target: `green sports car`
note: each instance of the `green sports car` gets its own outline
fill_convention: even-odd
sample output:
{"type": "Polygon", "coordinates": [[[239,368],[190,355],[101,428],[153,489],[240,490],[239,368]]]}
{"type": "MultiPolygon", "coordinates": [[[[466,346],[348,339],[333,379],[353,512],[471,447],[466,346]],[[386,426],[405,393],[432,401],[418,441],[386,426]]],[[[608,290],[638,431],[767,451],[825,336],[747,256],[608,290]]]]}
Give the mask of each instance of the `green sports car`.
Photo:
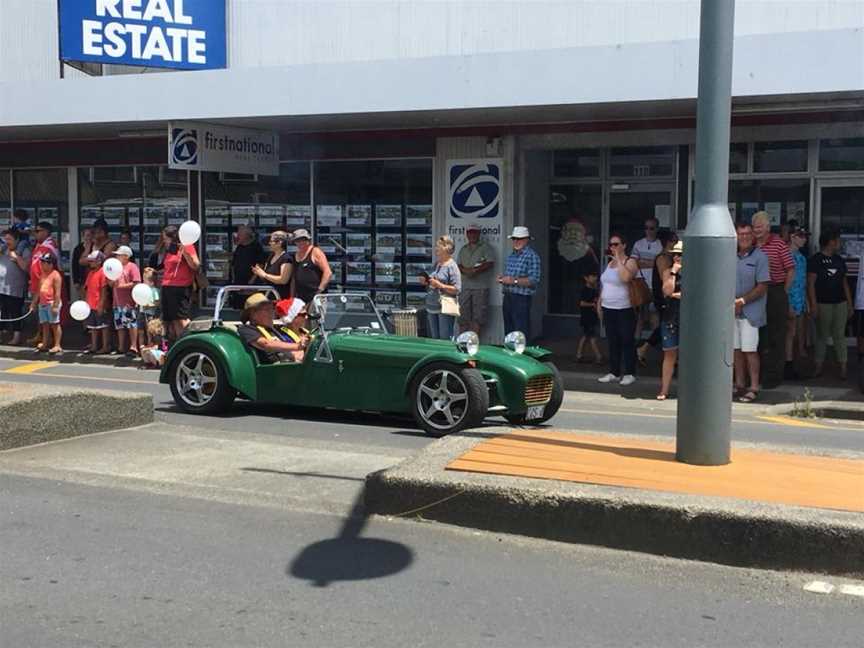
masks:
{"type": "Polygon", "coordinates": [[[475,333],[464,333],[454,342],[390,334],[386,315],[382,317],[367,294],[319,294],[308,308],[313,323],[312,340],[302,361],[263,364],[236,332],[237,322],[222,321],[220,314],[229,292],[250,292],[250,287],[231,286],[220,289],[212,319],[196,320],[168,352],[159,381],[169,385],[176,404],[187,413],[213,414],[227,409],[237,396],[253,401],[298,406],[412,415],[420,427],[430,435],[439,436],[476,426],[489,416],[502,416],[512,423],[539,423],[549,420],[558,410],[564,397],[561,376],[549,360],[550,352],[538,347],[526,347],[522,333],[509,333],[504,346],[480,345],[475,333]]]}

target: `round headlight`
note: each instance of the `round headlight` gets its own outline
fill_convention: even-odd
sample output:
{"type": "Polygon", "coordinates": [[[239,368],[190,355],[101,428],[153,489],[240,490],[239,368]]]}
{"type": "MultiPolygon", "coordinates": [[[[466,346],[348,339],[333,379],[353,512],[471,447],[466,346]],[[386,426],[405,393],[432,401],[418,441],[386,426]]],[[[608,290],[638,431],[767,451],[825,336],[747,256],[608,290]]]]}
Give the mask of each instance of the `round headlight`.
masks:
{"type": "Polygon", "coordinates": [[[478,335],[470,330],[459,335],[456,340],[457,347],[463,352],[473,356],[478,352],[480,343],[478,335]]]}
{"type": "Polygon", "coordinates": [[[504,341],[505,347],[519,354],[523,353],[526,346],[526,338],[523,332],[517,331],[513,331],[506,335],[504,341]]]}

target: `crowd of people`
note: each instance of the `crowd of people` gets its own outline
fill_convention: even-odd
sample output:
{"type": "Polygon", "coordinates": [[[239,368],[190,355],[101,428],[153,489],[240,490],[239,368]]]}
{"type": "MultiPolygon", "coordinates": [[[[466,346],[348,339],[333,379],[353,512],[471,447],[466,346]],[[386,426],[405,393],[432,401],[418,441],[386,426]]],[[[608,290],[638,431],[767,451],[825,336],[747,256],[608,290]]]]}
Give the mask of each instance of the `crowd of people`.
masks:
{"type": "MultiPolygon", "coordinates": [[[[736,286],[734,309],[734,373],[733,396],[745,403],[757,400],[760,390],[778,387],[784,380],[801,378],[798,368],[803,361],[812,360],[814,378],[822,375],[830,340],[841,380],[847,379],[846,327],[854,316],[853,333],[858,339],[859,362],[864,356],[864,282],[858,281],[857,299],[853,302],[839,232],[828,229],[819,236],[818,250],[808,257],[809,232],[794,221],[787,224],[781,234],[772,233],[769,214],[763,211],[755,213],[750,222],[736,223],[737,245],[736,286]]],[[[579,301],[583,331],[576,355],[581,361],[585,346],[590,346],[598,363],[602,361],[596,336],[599,322],[604,323],[609,349],[609,370],[598,382],[631,385],[636,381],[636,365],[648,363],[648,349],[659,346],[662,350],[661,386],[657,400],[668,398],[677,363],[680,327],[680,303],[687,290],[700,290],[682,283],[684,246],[674,231],[660,228],[653,217],[645,222],[645,237],[628,248],[628,241],[616,232],[609,239],[608,262],[598,278],[596,272],[588,271],[579,301]],[[651,300],[640,299],[639,281],[650,288],[651,300]],[[640,330],[657,322],[650,336],[637,346],[642,337],[640,330]]]]}

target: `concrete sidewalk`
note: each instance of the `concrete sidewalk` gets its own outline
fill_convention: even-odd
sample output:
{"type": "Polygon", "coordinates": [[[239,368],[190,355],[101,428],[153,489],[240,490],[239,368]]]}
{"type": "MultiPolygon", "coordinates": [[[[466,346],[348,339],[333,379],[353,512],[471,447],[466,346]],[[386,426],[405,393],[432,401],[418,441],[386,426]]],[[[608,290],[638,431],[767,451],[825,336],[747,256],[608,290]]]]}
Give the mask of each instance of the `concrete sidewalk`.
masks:
{"type": "Polygon", "coordinates": [[[742,566],[822,572],[861,576],[864,572],[864,456],[847,452],[840,458],[740,444],[736,448],[735,463],[725,467],[696,467],[677,464],[668,440],[651,441],[611,435],[521,431],[498,428],[446,437],[394,468],[369,475],[365,503],[371,513],[429,519],[474,528],[742,566]]]}

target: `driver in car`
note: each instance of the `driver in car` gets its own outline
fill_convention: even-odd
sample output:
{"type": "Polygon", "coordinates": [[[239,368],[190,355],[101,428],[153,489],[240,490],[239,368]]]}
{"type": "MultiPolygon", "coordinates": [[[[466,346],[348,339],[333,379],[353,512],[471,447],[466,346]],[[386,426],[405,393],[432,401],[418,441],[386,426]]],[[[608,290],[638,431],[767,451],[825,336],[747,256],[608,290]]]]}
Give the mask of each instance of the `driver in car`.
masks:
{"type": "Polygon", "coordinates": [[[293,341],[292,337],[277,328],[274,323],[274,303],[261,293],[254,293],[246,300],[242,316],[243,324],[238,327],[237,331],[244,343],[253,348],[262,364],[271,364],[279,362],[302,362],[308,338],[303,338],[298,342],[293,341]]]}

